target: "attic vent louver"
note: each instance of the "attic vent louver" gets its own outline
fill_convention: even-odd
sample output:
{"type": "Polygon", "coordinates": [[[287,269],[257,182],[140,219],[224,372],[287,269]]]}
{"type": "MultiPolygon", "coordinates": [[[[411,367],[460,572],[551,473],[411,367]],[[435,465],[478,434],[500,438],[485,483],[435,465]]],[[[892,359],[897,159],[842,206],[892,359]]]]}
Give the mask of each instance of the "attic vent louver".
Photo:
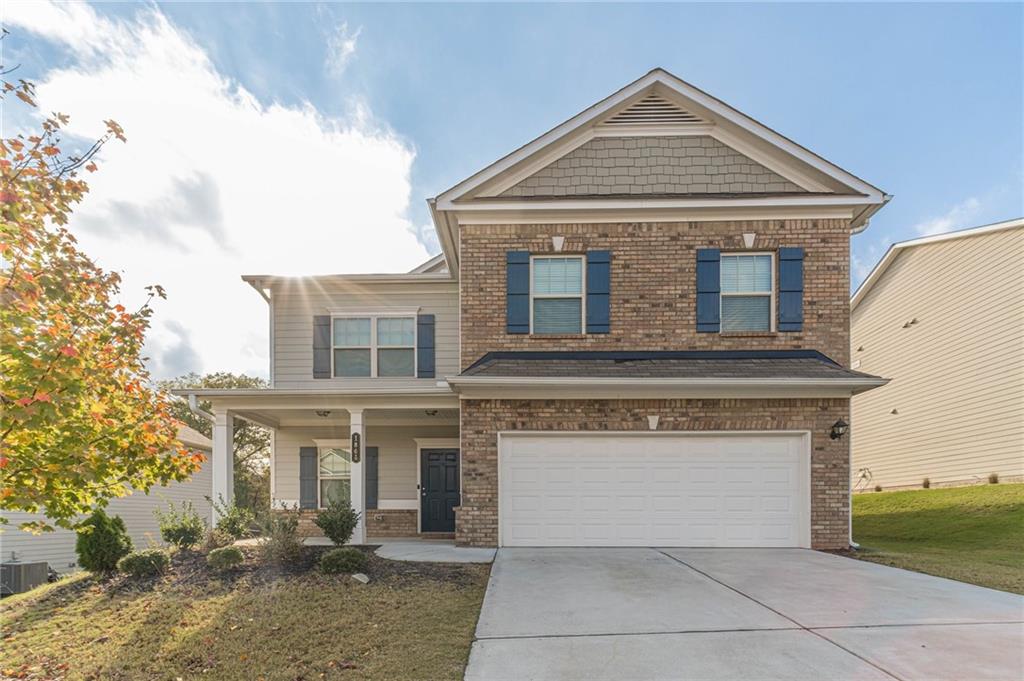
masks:
{"type": "Polygon", "coordinates": [[[637,102],[608,119],[602,124],[606,126],[625,125],[675,124],[698,123],[703,122],[699,117],[683,109],[674,103],[656,94],[650,94],[637,102]]]}

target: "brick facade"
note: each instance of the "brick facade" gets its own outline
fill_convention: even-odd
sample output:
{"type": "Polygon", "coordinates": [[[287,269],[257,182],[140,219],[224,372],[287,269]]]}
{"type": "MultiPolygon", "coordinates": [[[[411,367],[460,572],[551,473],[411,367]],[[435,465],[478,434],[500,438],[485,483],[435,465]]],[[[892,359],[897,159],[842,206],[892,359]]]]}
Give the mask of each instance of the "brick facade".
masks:
{"type": "Polygon", "coordinates": [[[839,417],[849,421],[849,399],[674,400],[465,400],[462,404],[461,444],[462,448],[462,505],[457,511],[456,543],[474,546],[493,546],[497,545],[498,521],[497,504],[498,486],[497,432],[516,430],[559,431],[626,431],[649,432],[647,414],[660,415],[658,431],[767,430],[808,430],[811,434],[811,540],[813,549],[847,548],[849,535],[849,458],[848,439],[831,440],[828,435],[831,426],[839,417]]]}
{"type": "Polygon", "coordinates": [[[847,367],[849,359],[849,233],[846,219],[547,225],[467,225],[460,227],[461,357],[463,369],[487,352],[506,350],[651,350],[816,349],[847,367]],[[707,247],[743,251],[742,233],[756,233],[755,251],[772,251],[782,246],[804,247],[804,323],[802,332],[730,335],[696,332],[696,249],[707,247]],[[611,250],[611,333],[560,337],[507,334],[505,317],[506,251],[523,249],[537,254],[553,253],[552,236],[565,236],[564,253],[579,253],[600,248],[611,250]]]}
{"type": "MultiPolygon", "coordinates": [[[[490,350],[677,350],[816,349],[847,367],[849,360],[849,227],[843,219],[652,223],[535,225],[465,225],[460,228],[461,361],[464,369],[490,350]],[[757,234],[753,251],[773,251],[785,245],[804,248],[803,331],[792,333],[730,334],[696,333],[696,249],[710,247],[743,252],[743,233],[757,234]],[[525,250],[540,254],[553,252],[552,236],[565,236],[564,254],[599,249],[611,250],[611,333],[555,337],[505,333],[506,251],[525,250]]],[[[832,441],[827,433],[839,417],[849,421],[849,399],[660,400],[463,400],[461,413],[462,505],[457,511],[457,542],[468,545],[491,546],[497,544],[497,432],[510,430],[591,431],[648,431],[647,414],[658,414],[663,431],[806,430],[812,433],[811,488],[811,541],[814,548],[844,548],[849,540],[848,439],[832,441]]]]}
{"type": "MultiPolygon", "coordinates": [[[[403,537],[411,537],[417,535],[417,511],[404,509],[367,509],[365,514],[366,526],[366,536],[370,538],[403,537]]],[[[315,510],[302,510],[299,514],[299,534],[304,537],[324,537],[323,531],[313,522],[319,512],[315,510]]]]}
{"type": "Polygon", "coordinates": [[[807,193],[802,188],[710,136],[679,137],[648,136],[597,138],[589,141],[502,193],[504,197],[582,196],[619,195],[739,193],[807,193]]]}

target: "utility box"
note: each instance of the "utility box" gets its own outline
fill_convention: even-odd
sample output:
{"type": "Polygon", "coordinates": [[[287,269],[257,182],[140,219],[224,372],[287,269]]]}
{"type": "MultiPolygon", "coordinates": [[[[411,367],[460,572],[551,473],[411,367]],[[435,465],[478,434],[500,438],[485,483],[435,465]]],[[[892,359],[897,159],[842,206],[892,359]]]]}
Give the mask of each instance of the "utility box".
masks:
{"type": "Polygon", "coordinates": [[[48,581],[48,564],[44,561],[39,562],[11,562],[0,564],[0,595],[7,596],[28,591],[48,581]]]}

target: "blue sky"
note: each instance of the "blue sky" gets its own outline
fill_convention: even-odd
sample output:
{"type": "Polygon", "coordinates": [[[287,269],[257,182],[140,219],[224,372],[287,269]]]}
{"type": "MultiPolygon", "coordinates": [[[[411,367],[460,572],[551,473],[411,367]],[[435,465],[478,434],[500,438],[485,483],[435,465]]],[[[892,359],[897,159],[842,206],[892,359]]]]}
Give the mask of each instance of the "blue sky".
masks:
{"type": "MultiPolygon", "coordinates": [[[[82,219],[96,249],[122,267],[117,220],[150,215],[163,226],[163,243],[145,234],[131,234],[137,249],[172,247],[225,275],[220,286],[237,288],[239,315],[264,315],[257,298],[238,283],[237,274],[264,269],[327,271],[366,268],[402,270],[436,248],[424,201],[659,65],[896,196],[853,241],[852,285],[856,285],[892,241],[1024,215],[1024,7],[1020,4],[789,4],[587,5],[211,4],[161,3],[154,5],[96,5],[90,12],[63,5],[9,11],[5,63],[23,63],[20,75],[40,81],[44,105],[83,117],[115,117],[128,127],[130,154],[152,149],[147,163],[111,152],[109,167],[139,176],[161,158],[168,168],[132,193],[149,198],[129,210],[101,185],[82,219]],[[248,187],[254,197],[307,207],[308,234],[331,259],[310,252],[278,253],[259,239],[261,216],[247,214],[231,201],[248,187]],[[222,159],[244,156],[247,139],[262,153],[233,167],[222,159]],[[189,126],[186,108],[212,112],[210,130],[196,117],[189,126]],[[248,127],[231,121],[250,109],[258,114],[248,127]],[[184,206],[170,205],[166,194],[192,196],[184,206]],[[225,176],[246,176],[239,189],[226,185],[225,176]],[[204,229],[180,223],[191,216],[203,217],[204,229]],[[158,108],[140,99],[168,97],[158,108]],[[330,163],[318,158],[320,148],[331,150],[330,163]]],[[[181,307],[172,316],[181,333],[164,328],[167,372],[224,365],[255,372],[266,361],[260,327],[248,330],[243,363],[231,347],[212,354],[198,352],[201,321],[181,307]]],[[[181,297],[193,306],[200,293],[181,281],[181,297]]]]}

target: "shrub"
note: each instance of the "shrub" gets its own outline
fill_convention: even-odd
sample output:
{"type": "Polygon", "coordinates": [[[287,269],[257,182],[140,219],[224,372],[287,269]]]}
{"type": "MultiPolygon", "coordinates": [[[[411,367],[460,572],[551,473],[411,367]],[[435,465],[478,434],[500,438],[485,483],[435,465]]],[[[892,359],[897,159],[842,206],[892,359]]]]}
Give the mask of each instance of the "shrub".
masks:
{"type": "Polygon", "coordinates": [[[877,485],[874,487],[874,491],[877,492],[882,492],[883,489],[881,485],[877,485]]]}
{"type": "Polygon", "coordinates": [[[148,577],[163,574],[169,566],[170,561],[166,552],[159,549],[150,549],[131,553],[118,560],[117,567],[119,571],[135,578],[148,577]]]}
{"type": "Polygon", "coordinates": [[[208,565],[213,569],[217,571],[226,571],[234,568],[241,564],[244,560],[244,556],[242,552],[238,547],[232,546],[228,546],[211,550],[206,559],[208,565]]]}
{"type": "Polygon", "coordinates": [[[225,503],[222,496],[218,501],[213,501],[212,505],[218,516],[216,529],[225,532],[235,539],[239,539],[249,535],[256,516],[250,509],[238,506],[233,502],[225,503]]]}
{"type": "Polygon", "coordinates": [[[180,510],[173,502],[169,503],[167,511],[163,512],[156,510],[155,514],[159,522],[161,536],[163,540],[180,548],[190,548],[198,544],[203,538],[206,528],[206,523],[195,510],[191,502],[187,501],[181,505],[180,510]]]}
{"type": "Polygon", "coordinates": [[[326,574],[356,573],[365,571],[368,561],[367,555],[358,549],[350,547],[344,547],[331,550],[322,555],[319,564],[321,571],[326,574]]]}
{"type": "Polygon", "coordinates": [[[268,513],[260,523],[262,538],[258,546],[262,560],[268,562],[282,564],[296,563],[300,559],[303,549],[303,543],[298,531],[299,519],[299,513],[296,509],[268,513]]]}
{"type": "Polygon", "coordinates": [[[922,486],[925,490],[926,489],[930,488],[931,484],[929,478],[924,478],[922,482],[922,486]]]}
{"type": "Polygon", "coordinates": [[[343,545],[349,542],[358,522],[360,515],[345,502],[333,501],[329,506],[318,513],[314,522],[335,545],[343,545]]]}
{"type": "Polygon", "coordinates": [[[998,484],[999,482],[999,477],[997,473],[992,473],[988,476],[988,480],[989,484],[998,484]]]}
{"type": "Polygon", "coordinates": [[[109,573],[116,569],[118,561],[132,551],[132,542],[127,533],[123,520],[119,516],[110,517],[101,509],[97,509],[91,516],[79,524],[75,548],[79,565],[90,572],[109,573]]]}
{"type": "Polygon", "coordinates": [[[200,547],[201,552],[209,554],[213,550],[228,546],[234,543],[235,539],[228,533],[220,529],[208,529],[204,535],[203,541],[200,547]]]}

